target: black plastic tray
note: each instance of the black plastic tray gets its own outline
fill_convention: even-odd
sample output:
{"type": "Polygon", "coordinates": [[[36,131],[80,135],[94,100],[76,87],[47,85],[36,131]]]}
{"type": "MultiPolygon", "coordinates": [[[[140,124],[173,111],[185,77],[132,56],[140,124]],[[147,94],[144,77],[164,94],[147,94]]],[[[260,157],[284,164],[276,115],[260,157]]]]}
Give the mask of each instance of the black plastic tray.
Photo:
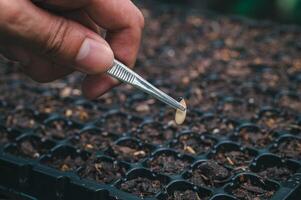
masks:
{"type": "MultiPolygon", "coordinates": [[[[278,134],[278,138],[276,142],[269,145],[265,148],[257,149],[245,147],[228,139],[215,137],[209,134],[200,136],[190,131],[185,131],[178,134],[177,138],[186,135],[194,135],[199,141],[207,140],[213,141],[208,152],[201,152],[198,157],[187,154],[182,154],[172,148],[178,143],[176,138],[166,142],[164,146],[160,145],[151,145],[147,146],[152,153],[149,157],[142,159],[137,162],[119,162],[118,165],[122,165],[127,172],[123,179],[116,180],[109,184],[102,184],[86,179],[81,179],[78,175],[80,167],[70,172],[61,172],[51,167],[44,165],[53,156],[63,156],[70,155],[79,156],[84,159],[90,156],[89,151],[74,148],[74,138],[70,138],[61,140],[43,140],[35,134],[40,129],[29,130],[22,133],[18,130],[14,129],[5,129],[3,126],[9,136],[11,143],[0,148],[0,180],[1,190],[5,192],[21,195],[23,198],[34,199],[33,197],[40,199],[81,199],[85,198],[94,199],[140,199],[133,195],[122,191],[118,189],[121,183],[136,177],[141,176],[152,179],[158,179],[165,185],[163,190],[155,196],[163,200],[167,193],[170,193],[175,190],[190,189],[197,191],[201,195],[210,196],[212,200],[221,199],[234,199],[231,195],[231,189],[237,184],[239,184],[239,176],[243,175],[259,181],[255,172],[262,166],[272,166],[285,165],[297,172],[287,181],[281,183],[274,180],[266,181],[267,187],[271,187],[278,191],[271,200],[286,199],[295,199],[299,195],[301,174],[300,161],[294,160],[284,160],[276,155],[270,153],[270,150],[276,147],[279,142],[291,138],[300,138],[284,132],[278,134]],[[186,181],[187,176],[196,165],[214,156],[213,155],[221,149],[225,151],[229,150],[250,151],[253,158],[253,160],[249,165],[251,172],[245,172],[239,173],[229,179],[220,187],[209,188],[196,186],[186,181]],[[162,153],[169,155],[173,155],[178,158],[186,160],[191,164],[184,172],[177,175],[167,175],[163,173],[155,173],[149,170],[147,162],[162,153]],[[24,140],[29,140],[41,142],[45,148],[49,148],[39,158],[31,160],[12,155],[18,147],[18,144],[24,140]]],[[[145,144],[138,139],[132,139],[130,134],[126,133],[122,135],[116,136],[117,140],[111,139],[117,144],[121,144],[125,141],[131,141],[142,147],[146,147],[145,144]]],[[[114,162],[115,157],[110,157],[111,153],[110,146],[97,153],[98,159],[106,159],[114,162]]],[[[90,132],[98,130],[93,124],[83,125],[77,124],[80,129],[79,134],[90,132]]],[[[70,128],[74,127],[75,123],[61,117],[55,116],[51,116],[43,122],[48,125],[51,121],[64,119],[70,128]]],[[[254,124],[243,124],[237,128],[237,133],[241,129],[246,127],[250,129],[256,127],[254,124]]],[[[104,120],[113,113],[122,114],[121,112],[110,112],[104,115],[104,120]]],[[[201,115],[207,119],[210,114],[205,113],[201,115]]],[[[141,128],[145,125],[142,123],[141,128]]]]}

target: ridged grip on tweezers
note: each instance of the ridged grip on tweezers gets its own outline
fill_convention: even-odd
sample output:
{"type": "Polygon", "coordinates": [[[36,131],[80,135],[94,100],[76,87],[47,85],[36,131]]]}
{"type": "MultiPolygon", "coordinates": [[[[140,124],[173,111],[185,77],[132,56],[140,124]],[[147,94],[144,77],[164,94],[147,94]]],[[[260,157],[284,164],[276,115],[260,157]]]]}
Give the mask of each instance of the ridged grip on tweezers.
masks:
{"type": "Polygon", "coordinates": [[[130,69],[124,67],[121,63],[115,60],[112,68],[111,68],[106,72],[109,74],[113,77],[123,82],[130,83],[128,84],[133,84],[135,79],[136,79],[135,75],[133,74],[132,70],[128,70],[130,69]]]}
{"type": "Polygon", "coordinates": [[[113,77],[119,80],[119,81],[127,83],[151,95],[165,103],[177,109],[184,111],[186,110],[186,108],[174,99],[155,87],[140,76],[136,73],[120,62],[116,60],[115,59],[113,65],[107,72],[108,74],[113,77]]]}

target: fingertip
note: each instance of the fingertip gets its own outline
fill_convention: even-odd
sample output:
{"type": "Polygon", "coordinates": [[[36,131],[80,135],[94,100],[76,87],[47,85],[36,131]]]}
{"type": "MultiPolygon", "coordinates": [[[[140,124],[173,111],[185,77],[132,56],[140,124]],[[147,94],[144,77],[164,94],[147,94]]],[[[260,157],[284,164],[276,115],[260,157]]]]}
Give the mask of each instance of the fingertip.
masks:
{"type": "Polygon", "coordinates": [[[102,73],[106,71],[112,66],[114,57],[114,54],[112,50],[108,44],[104,41],[102,42],[98,41],[88,38],[86,38],[82,44],[76,57],[76,67],[78,70],[88,74],[97,74],[102,73]]]}

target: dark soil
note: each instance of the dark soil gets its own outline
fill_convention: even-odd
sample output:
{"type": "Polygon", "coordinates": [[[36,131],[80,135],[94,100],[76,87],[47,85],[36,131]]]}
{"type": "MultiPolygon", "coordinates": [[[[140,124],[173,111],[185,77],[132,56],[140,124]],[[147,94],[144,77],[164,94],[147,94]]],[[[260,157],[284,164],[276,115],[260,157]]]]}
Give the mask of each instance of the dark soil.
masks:
{"type": "Polygon", "coordinates": [[[32,113],[26,110],[21,109],[14,112],[12,112],[6,116],[6,121],[5,123],[6,127],[17,128],[23,129],[26,128],[33,128],[37,127],[38,123],[32,113]]]}
{"type": "Polygon", "coordinates": [[[157,145],[163,144],[169,140],[171,140],[175,134],[177,132],[171,128],[164,128],[162,124],[158,123],[147,123],[149,124],[145,124],[137,131],[139,132],[135,133],[135,136],[145,142],[146,142],[157,145]]]}
{"type": "Polygon", "coordinates": [[[284,96],[280,98],[279,103],[280,106],[291,110],[294,111],[298,111],[296,112],[301,113],[301,103],[300,99],[291,97],[289,96],[284,96]]]}
{"type": "Polygon", "coordinates": [[[261,116],[256,123],[258,125],[273,131],[274,130],[287,130],[289,131],[293,129],[300,129],[301,131],[301,128],[297,123],[294,118],[295,117],[289,116],[282,116],[270,114],[266,114],[262,116],[261,116]]]}
{"type": "Polygon", "coordinates": [[[59,113],[64,106],[65,106],[63,101],[62,100],[57,98],[53,96],[47,95],[40,95],[37,99],[34,106],[35,106],[36,110],[40,113],[47,114],[55,113],[59,113]]]}
{"type": "Polygon", "coordinates": [[[124,191],[135,194],[141,198],[152,197],[156,195],[162,188],[163,186],[160,182],[159,180],[152,180],[145,178],[140,177],[130,180],[127,181],[121,184],[120,188],[124,191]]]}
{"type": "Polygon", "coordinates": [[[149,148],[145,146],[140,146],[136,143],[131,141],[127,141],[120,144],[113,144],[111,145],[106,153],[107,154],[119,160],[125,161],[128,162],[136,162],[140,161],[149,156],[151,151],[150,148],[149,148]]]}
{"type": "Polygon", "coordinates": [[[190,190],[186,190],[184,191],[174,191],[171,195],[167,197],[167,200],[205,200],[209,198],[207,197],[201,197],[197,192],[190,190]]]}
{"type": "Polygon", "coordinates": [[[249,147],[262,148],[263,148],[270,144],[274,140],[275,136],[275,135],[272,131],[264,130],[251,130],[247,128],[245,129],[240,130],[237,137],[238,137],[238,141],[242,143],[244,145],[249,147]]]}
{"type": "Polygon", "coordinates": [[[192,174],[188,175],[188,181],[189,181],[198,186],[216,187],[220,186],[224,183],[229,179],[231,175],[230,171],[226,168],[219,164],[214,161],[209,160],[199,164],[196,168],[193,169],[192,174]]]}
{"type": "Polygon", "coordinates": [[[85,166],[86,162],[87,161],[83,159],[79,156],[70,156],[70,155],[68,156],[63,158],[61,157],[54,157],[47,161],[46,160],[46,164],[51,166],[59,170],[64,172],[69,171],[77,170],[80,167],[85,166]]]}
{"type": "Polygon", "coordinates": [[[162,173],[170,175],[175,174],[179,174],[190,164],[188,161],[181,159],[177,158],[173,155],[168,155],[164,153],[147,162],[147,166],[152,170],[155,172],[162,173]]]}
{"type": "Polygon", "coordinates": [[[161,105],[156,99],[150,98],[136,98],[138,99],[134,99],[130,102],[129,103],[130,108],[129,109],[130,112],[135,114],[144,115],[142,116],[150,115],[148,116],[152,115],[152,111],[157,111],[160,109],[160,105],[161,105]]]}
{"type": "Polygon", "coordinates": [[[235,120],[242,119],[251,119],[255,117],[256,110],[254,110],[254,108],[248,106],[243,103],[239,103],[228,101],[230,102],[226,102],[219,108],[220,112],[222,112],[223,115],[230,119],[237,119],[235,120]],[[244,113],[243,115],[241,114],[244,113]]]}
{"type": "Polygon", "coordinates": [[[279,181],[283,181],[283,182],[289,179],[289,178],[296,172],[286,167],[280,167],[274,166],[276,167],[270,167],[263,170],[257,173],[260,176],[265,179],[273,179],[279,181]]]}
{"type": "Polygon", "coordinates": [[[84,123],[90,121],[94,120],[101,116],[101,111],[99,110],[94,109],[90,108],[85,108],[84,106],[78,105],[75,105],[68,107],[65,109],[64,108],[63,114],[66,118],[80,122],[84,123]]]}
{"type": "Polygon", "coordinates": [[[15,155],[27,158],[36,159],[40,157],[42,155],[48,152],[51,148],[51,146],[48,146],[40,141],[31,139],[26,139],[22,141],[16,144],[18,145],[9,152],[15,155]]]}
{"type": "Polygon", "coordinates": [[[218,137],[221,136],[226,136],[231,134],[234,130],[236,126],[235,124],[231,122],[226,120],[225,118],[213,117],[207,117],[209,118],[205,118],[199,123],[197,124],[201,124],[204,127],[203,130],[218,137]]]}
{"type": "Polygon", "coordinates": [[[104,130],[110,133],[118,134],[122,134],[126,132],[128,129],[130,125],[130,122],[127,115],[123,115],[123,114],[116,113],[116,114],[109,115],[105,120],[105,121],[101,126],[104,130]]]}
{"type": "Polygon", "coordinates": [[[185,135],[183,135],[179,137],[179,138],[175,144],[172,144],[172,148],[182,153],[184,153],[192,155],[197,155],[206,153],[213,147],[216,142],[212,139],[208,138],[201,138],[200,136],[189,134],[185,135]]]}
{"type": "Polygon", "coordinates": [[[244,200],[267,200],[271,198],[274,195],[275,191],[273,190],[267,190],[257,185],[252,184],[250,180],[249,179],[245,180],[246,179],[242,176],[240,177],[242,177],[240,181],[241,183],[236,186],[231,192],[233,195],[239,199],[244,200]]]}
{"type": "Polygon", "coordinates": [[[213,160],[214,160],[220,164],[225,165],[226,165],[235,169],[242,168],[246,169],[250,163],[253,158],[253,157],[250,153],[246,152],[238,151],[232,150],[234,151],[222,151],[216,152],[218,153],[213,156],[213,160]]]}
{"type": "Polygon", "coordinates": [[[37,129],[37,134],[43,138],[49,139],[47,138],[58,140],[62,140],[75,135],[79,132],[79,129],[75,127],[68,125],[65,121],[57,120],[59,121],[54,121],[49,124],[46,125],[41,127],[38,131],[37,129]]]}
{"type": "Polygon", "coordinates": [[[276,148],[272,148],[271,151],[273,153],[275,153],[281,156],[281,157],[294,159],[296,160],[300,160],[301,158],[301,142],[299,139],[295,139],[291,138],[292,139],[286,139],[280,142],[278,146],[276,148]]]}
{"type": "Polygon", "coordinates": [[[86,131],[77,136],[73,137],[70,142],[77,147],[88,151],[103,150],[107,148],[112,145],[116,136],[113,135],[107,132],[95,131],[86,131]]]}
{"type": "Polygon", "coordinates": [[[103,183],[110,184],[117,180],[126,174],[126,169],[122,167],[115,162],[111,162],[102,160],[99,161],[97,161],[90,163],[79,173],[80,177],[89,179],[94,180],[100,183],[103,183]]]}
{"type": "Polygon", "coordinates": [[[0,127],[0,145],[4,145],[8,143],[10,141],[8,137],[8,132],[6,130],[2,130],[0,127]]]}

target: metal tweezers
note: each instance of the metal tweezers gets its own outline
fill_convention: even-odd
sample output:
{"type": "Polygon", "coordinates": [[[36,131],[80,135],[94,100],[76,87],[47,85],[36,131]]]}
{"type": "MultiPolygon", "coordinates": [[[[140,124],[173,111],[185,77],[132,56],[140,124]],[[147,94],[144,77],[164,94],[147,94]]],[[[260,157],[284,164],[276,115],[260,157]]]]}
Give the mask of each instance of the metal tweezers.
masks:
{"type": "Polygon", "coordinates": [[[182,111],[186,111],[186,108],[181,104],[177,101],[168,95],[151,84],[129,68],[125,65],[118,61],[114,59],[113,65],[112,66],[107,72],[109,75],[117,79],[122,82],[129,84],[145,92],[163,102],[172,107],[176,109],[180,109],[182,111]]]}

